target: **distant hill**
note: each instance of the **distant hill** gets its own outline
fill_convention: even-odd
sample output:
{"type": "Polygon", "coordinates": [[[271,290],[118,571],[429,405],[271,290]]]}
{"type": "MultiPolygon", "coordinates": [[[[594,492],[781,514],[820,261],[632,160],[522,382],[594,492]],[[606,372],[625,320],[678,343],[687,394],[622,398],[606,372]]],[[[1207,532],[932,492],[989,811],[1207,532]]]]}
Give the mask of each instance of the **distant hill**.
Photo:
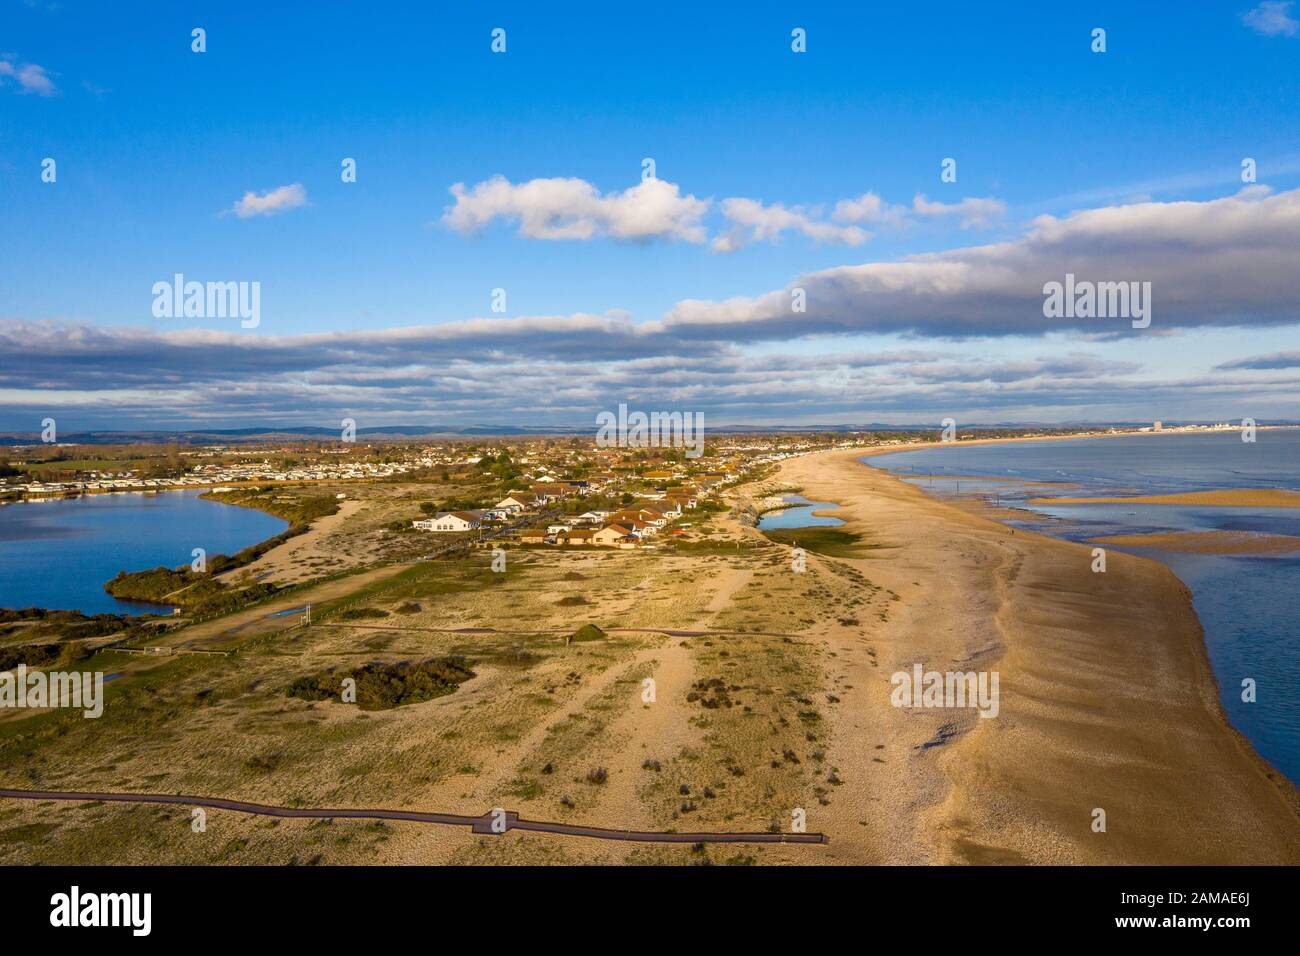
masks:
{"type": "MultiPolygon", "coordinates": [[[[341,429],[310,425],[285,425],[277,427],[164,431],[97,431],[71,432],[59,435],[59,444],[98,444],[161,443],[194,444],[314,440],[338,438],[341,429]]],[[[544,436],[593,436],[597,427],[594,423],[576,426],[473,424],[388,425],[356,429],[356,437],[376,440],[422,438],[450,438],[544,436]]],[[[910,424],[870,422],[808,425],[706,425],[706,434],[772,434],[936,431],[943,427],[940,423],[910,424]]],[[[960,423],[961,431],[1009,429],[1071,430],[1109,427],[1130,428],[1151,425],[1145,422],[1070,422],[1064,423],[1016,422],[960,423]]],[[[39,431],[21,432],[0,432],[0,446],[39,444],[39,431]]],[[[1300,425],[1297,420],[1259,420],[1258,425],[1300,425]]],[[[1166,427],[1209,423],[1165,420],[1166,427]]]]}

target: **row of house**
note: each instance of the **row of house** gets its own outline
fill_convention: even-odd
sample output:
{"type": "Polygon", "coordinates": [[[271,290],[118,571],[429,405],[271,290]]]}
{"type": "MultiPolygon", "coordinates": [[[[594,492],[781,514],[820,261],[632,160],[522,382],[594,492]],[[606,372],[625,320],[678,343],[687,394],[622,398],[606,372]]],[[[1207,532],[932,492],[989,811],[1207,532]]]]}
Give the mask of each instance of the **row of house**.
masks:
{"type": "MultiPolygon", "coordinates": [[[[616,511],[593,509],[546,526],[527,529],[520,534],[521,543],[619,547],[635,547],[653,537],[685,511],[696,507],[704,490],[716,487],[725,474],[702,476],[696,485],[666,485],[644,491],[641,499],[616,511]]],[[[487,523],[508,521],[517,516],[542,510],[553,502],[594,490],[593,483],[585,479],[560,479],[547,475],[525,489],[512,491],[490,509],[441,512],[429,518],[413,521],[413,527],[425,531],[445,533],[475,531],[487,523]]],[[[595,476],[594,485],[599,486],[615,476],[595,476]]],[[[671,480],[677,476],[664,471],[654,477],[671,480]]]]}
{"type": "Polygon", "coordinates": [[[413,521],[413,527],[420,530],[435,532],[465,532],[479,529],[486,522],[503,522],[520,513],[539,510],[547,506],[552,501],[585,491],[587,482],[576,482],[547,480],[529,490],[513,491],[490,509],[468,510],[439,513],[429,518],[413,521]]]}
{"type": "Polygon", "coordinates": [[[610,525],[600,529],[589,529],[567,528],[562,532],[555,533],[545,528],[528,529],[520,533],[520,541],[524,544],[548,544],[578,546],[637,547],[640,540],[630,533],[630,529],[617,525],[610,525]]]}
{"type": "Polygon", "coordinates": [[[641,500],[613,512],[593,511],[580,515],[566,523],[531,529],[521,532],[520,539],[523,544],[550,544],[568,546],[635,547],[654,537],[671,522],[681,516],[684,511],[698,506],[698,494],[692,489],[676,489],[659,497],[641,500]],[[600,525],[600,527],[577,527],[578,524],[600,525]]]}
{"type": "Polygon", "coordinates": [[[133,470],[119,472],[90,471],[87,479],[52,482],[33,481],[15,482],[8,484],[26,496],[38,497],[101,492],[155,491],[209,487],[230,482],[346,481],[394,477],[413,470],[414,466],[408,463],[370,462],[366,461],[284,468],[263,459],[260,463],[248,464],[198,465],[174,477],[141,477],[133,470]]]}

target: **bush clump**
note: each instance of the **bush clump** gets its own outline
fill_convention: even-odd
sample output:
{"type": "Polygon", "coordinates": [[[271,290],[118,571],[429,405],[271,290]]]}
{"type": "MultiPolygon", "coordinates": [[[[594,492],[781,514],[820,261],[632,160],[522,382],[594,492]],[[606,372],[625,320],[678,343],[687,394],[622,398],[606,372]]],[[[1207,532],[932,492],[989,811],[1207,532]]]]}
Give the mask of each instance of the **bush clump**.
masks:
{"type": "Polygon", "coordinates": [[[30,667],[43,667],[51,664],[60,657],[61,649],[58,644],[41,644],[39,645],[22,645],[0,649],[0,671],[11,671],[20,664],[30,667]]]}
{"type": "Polygon", "coordinates": [[[691,703],[699,702],[705,709],[717,709],[721,707],[731,708],[735,703],[729,693],[740,690],[738,686],[729,684],[719,676],[696,681],[692,685],[692,689],[687,695],[687,701],[691,703]]]}
{"type": "Polygon", "coordinates": [[[429,659],[418,663],[404,662],[392,663],[372,662],[356,669],[299,677],[290,684],[286,692],[289,696],[311,701],[341,699],[344,678],[352,678],[356,683],[356,704],[363,710],[382,710],[426,701],[452,693],[460,684],[476,675],[459,656],[429,659]]]}
{"type": "Polygon", "coordinates": [[[606,632],[596,625],[592,624],[585,624],[576,631],[570,638],[570,642],[582,642],[602,640],[606,638],[606,632]]]}
{"type": "Polygon", "coordinates": [[[380,609],[367,607],[353,608],[342,611],[338,616],[338,620],[352,620],[375,619],[384,618],[389,616],[388,612],[380,609]]]}
{"type": "Polygon", "coordinates": [[[208,616],[230,612],[273,595],[278,589],[276,585],[264,582],[244,587],[228,587],[208,573],[197,573],[188,568],[178,569],[160,567],[138,572],[121,572],[104,585],[104,590],[115,598],[146,603],[180,606],[196,616],[208,616]]]}

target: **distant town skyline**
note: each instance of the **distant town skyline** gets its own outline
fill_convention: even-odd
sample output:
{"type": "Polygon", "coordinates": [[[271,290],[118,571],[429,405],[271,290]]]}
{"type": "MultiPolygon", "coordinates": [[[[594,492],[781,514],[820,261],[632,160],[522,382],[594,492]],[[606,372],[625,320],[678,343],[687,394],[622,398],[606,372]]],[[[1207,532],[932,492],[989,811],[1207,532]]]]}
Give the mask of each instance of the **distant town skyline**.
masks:
{"type": "Polygon", "coordinates": [[[1296,419],[1300,402],[1300,150],[1293,140],[1300,107],[1300,25],[1296,3],[1247,3],[1170,11],[1101,3],[1086,12],[1016,4],[986,12],[943,3],[922,12],[830,5],[620,13],[592,5],[557,12],[511,3],[483,13],[394,4],[379,18],[349,10],[154,8],[146,4],[8,3],[0,75],[0,203],[0,430],[35,432],[52,416],[62,432],[333,426],[347,416],[360,428],[437,423],[578,427],[619,406],[702,413],[708,426],[874,423],[1134,422],[1296,419]],[[1045,310],[1044,284],[1076,285],[1090,286],[1091,310],[1045,310]],[[1147,283],[1148,325],[1128,312],[1147,283]],[[187,312],[186,282],[202,286],[187,312]]]}

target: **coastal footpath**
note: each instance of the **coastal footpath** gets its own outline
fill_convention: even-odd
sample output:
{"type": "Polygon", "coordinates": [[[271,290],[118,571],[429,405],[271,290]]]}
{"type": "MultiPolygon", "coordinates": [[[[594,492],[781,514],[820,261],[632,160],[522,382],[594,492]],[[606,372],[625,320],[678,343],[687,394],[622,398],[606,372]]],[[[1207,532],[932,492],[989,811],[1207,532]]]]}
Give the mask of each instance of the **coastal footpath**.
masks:
{"type": "Polygon", "coordinates": [[[1092,573],[1090,547],[1011,528],[947,502],[930,499],[921,490],[858,460],[886,448],[815,453],[783,462],[778,478],[811,499],[838,503],[832,513],[874,548],[843,560],[900,595],[889,620],[829,633],[843,687],[830,761],[864,786],[844,787],[821,826],[830,836],[827,862],[1105,864],[1300,864],[1300,800],[1293,785],[1269,766],[1225,720],[1188,589],[1160,562],[1111,551],[1106,573],[1092,573]],[[891,675],[918,663],[936,672],[993,670],[1000,674],[1000,712],[988,720],[968,709],[891,707],[891,675]],[[1105,831],[1094,829],[1103,810],[1105,831]]]}

